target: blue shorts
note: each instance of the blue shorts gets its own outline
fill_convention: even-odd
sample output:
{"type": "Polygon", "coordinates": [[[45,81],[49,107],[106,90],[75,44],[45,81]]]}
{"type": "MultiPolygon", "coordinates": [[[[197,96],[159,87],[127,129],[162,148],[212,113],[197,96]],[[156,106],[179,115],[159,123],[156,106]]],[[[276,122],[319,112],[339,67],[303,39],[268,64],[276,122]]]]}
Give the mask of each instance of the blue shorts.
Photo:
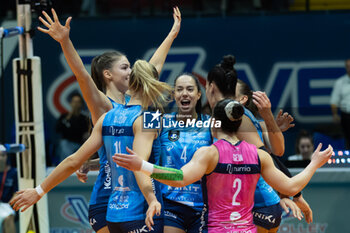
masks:
{"type": "Polygon", "coordinates": [[[164,223],[163,219],[162,218],[160,219],[154,219],[154,225],[152,226],[153,230],[149,231],[149,230],[145,223],[145,220],[139,220],[124,222],[118,222],[116,223],[107,221],[109,230],[112,233],[128,233],[133,232],[138,233],[140,232],[163,233],[164,223]]]}
{"type": "Polygon", "coordinates": [[[107,211],[107,203],[104,205],[99,204],[97,205],[90,205],[89,208],[89,222],[94,231],[96,232],[107,225],[106,217],[107,211]]]}
{"type": "Polygon", "coordinates": [[[202,210],[198,211],[186,205],[163,198],[164,206],[164,226],[170,226],[175,227],[183,230],[188,233],[192,233],[207,232],[205,220],[205,216],[202,217],[202,210]]]}
{"type": "Polygon", "coordinates": [[[269,230],[270,229],[274,228],[279,227],[282,217],[282,208],[279,203],[274,205],[266,207],[255,208],[254,207],[252,211],[253,217],[253,221],[255,225],[262,227],[269,230]]]}

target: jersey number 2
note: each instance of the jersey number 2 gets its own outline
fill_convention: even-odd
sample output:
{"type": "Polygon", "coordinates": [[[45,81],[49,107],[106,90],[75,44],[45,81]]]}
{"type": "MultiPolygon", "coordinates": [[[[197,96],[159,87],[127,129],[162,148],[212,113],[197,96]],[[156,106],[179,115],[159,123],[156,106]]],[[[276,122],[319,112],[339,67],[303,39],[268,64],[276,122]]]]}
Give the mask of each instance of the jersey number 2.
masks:
{"type": "Polygon", "coordinates": [[[238,178],[236,178],[233,183],[233,187],[234,189],[237,188],[237,189],[233,196],[232,203],[233,206],[237,206],[240,205],[240,202],[236,202],[236,199],[241,189],[242,185],[242,181],[238,178]]]}

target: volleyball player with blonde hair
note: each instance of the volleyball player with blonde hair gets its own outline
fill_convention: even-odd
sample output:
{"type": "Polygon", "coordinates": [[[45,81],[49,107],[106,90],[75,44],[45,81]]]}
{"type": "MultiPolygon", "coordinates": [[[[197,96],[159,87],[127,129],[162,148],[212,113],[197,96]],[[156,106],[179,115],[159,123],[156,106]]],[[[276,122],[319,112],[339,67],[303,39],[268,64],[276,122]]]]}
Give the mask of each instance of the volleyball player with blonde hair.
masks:
{"type": "MultiPolygon", "coordinates": [[[[134,65],[131,72],[129,89],[131,93],[131,97],[129,103],[125,105],[118,105],[110,111],[102,115],[95,125],[91,135],[78,151],[68,157],[54,169],[52,173],[43,181],[43,183],[34,189],[28,189],[20,191],[10,202],[15,210],[19,210],[20,208],[24,211],[39,200],[42,196],[68,177],[74,172],[94,153],[102,146],[106,151],[108,159],[111,165],[112,182],[113,192],[109,199],[107,214],[108,227],[110,232],[139,232],[145,229],[144,219],[146,218],[146,223],[149,228],[153,227],[154,232],[163,232],[163,219],[161,215],[161,206],[156,197],[153,190],[150,178],[139,172],[134,173],[127,170],[112,163],[112,156],[116,153],[125,153],[125,147],[131,147],[138,152],[142,159],[153,159],[151,153],[153,141],[157,138],[157,132],[153,131],[147,132],[142,129],[142,121],[141,112],[151,104],[160,109],[164,101],[167,101],[172,92],[172,88],[165,83],[158,81],[158,74],[154,66],[143,60],[137,60],[134,65]],[[153,215],[157,213],[154,220],[153,215]]],[[[156,194],[160,196],[160,190],[156,190],[156,194]]]]}
{"type": "MultiPolygon", "coordinates": [[[[46,19],[39,17],[40,21],[48,28],[46,29],[39,27],[38,29],[43,32],[50,35],[53,39],[60,43],[63,53],[80,86],[85,101],[91,114],[92,122],[95,125],[100,116],[113,108],[119,104],[124,104],[128,102],[131,97],[125,94],[128,89],[131,70],[129,61],[125,55],[118,51],[108,51],[93,58],[91,65],[91,76],[85,68],[82,61],[69,38],[71,17],[68,18],[65,25],[61,25],[56,12],[52,9],[53,20],[46,12],[42,12],[46,19]]],[[[100,170],[90,198],[89,207],[89,221],[93,229],[99,233],[108,233],[106,218],[108,200],[111,193],[109,186],[110,167],[103,146],[98,152],[99,158],[85,163],[80,170],[76,172],[78,179],[83,182],[86,182],[87,176],[87,172],[94,167],[100,170]]],[[[174,7],[173,17],[174,23],[169,33],[152,57],[149,62],[154,65],[160,75],[160,73],[168,52],[174,40],[177,36],[180,30],[181,24],[181,14],[178,7],[174,7]]]]}

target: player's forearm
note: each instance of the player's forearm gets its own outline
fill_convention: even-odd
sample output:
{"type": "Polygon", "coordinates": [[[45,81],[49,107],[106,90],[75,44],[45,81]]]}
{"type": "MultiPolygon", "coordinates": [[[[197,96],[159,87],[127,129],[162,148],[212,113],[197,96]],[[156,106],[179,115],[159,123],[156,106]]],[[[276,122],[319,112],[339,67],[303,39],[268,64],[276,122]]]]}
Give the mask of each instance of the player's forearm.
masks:
{"type": "Polygon", "coordinates": [[[79,82],[79,85],[82,85],[84,81],[89,81],[87,80],[88,76],[90,78],[88,73],[85,68],[85,67],[79,55],[75,49],[71,40],[69,39],[60,43],[63,52],[68,64],[76,77],[78,82],[79,82]]]}
{"type": "Polygon", "coordinates": [[[282,193],[287,194],[291,196],[293,196],[300,192],[308,183],[311,179],[317,169],[317,165],[316,167],[312,161],[304,170],[295,176],[291,178],[290,179],[288,183],[289,185],[286,190],[285,189],[283,193],[281,190],[282,193]]]}
{"type": "Polygon", "coordinates": [[[175,187],[183,187],[188,185],[192,183],[190,182],[186,182],[184,179],[184,175],[182,170],[178,169],[163,167],[152,164],[144,160],[142,162],[141,170],[145,175],[150,176],[154,179],[164,184],[175,187]]]}
{"type": "Polygon", "coordinates": [[[73,45],[71,40],[68,40],[61,43],[61,46],[66,59],[78,82],[83,95],[83,97],[87,104],[87,106],[91,114],[93,124],[95,124],[101,115],[111,109],[111,105],[105,96],[101,94],[90,75],[87,71],[79,55],[75,49],[73,45]]]}
{"type": "Polygon", "coordinates": [[[270,111],[271,114],[267,114],[263,116],[263,118],[265,122],[268,134],[269,143],[268,143],[270,146],[271,152],[276,155],[281,156],[284,154],[285,147],[284,144],[284,137],[274,118],[271,112],[270,111]]]}
{"type": "Polygon", "coordinates": [[[100,159],[98,158],[96,159],[90,160],[88,163],[89,171],[98,171],[100,168],[100,159]]]}
{"type": "Polygon", "coordinates": [[[149,205],[151,202],[156,200],[156,196],[155,196],[152,183],[151,178],[141,172],[134,172],[135,178],[142,193],[146,200],[149,205]]]}
{"type": "Polygon", "coordinates": [[[77,170],[79,169],[83,162],[80,162],[75,159],[74,160],[73,154],[62,161],[50,174],[42,183],[41,186],[45,193],[49,192],[52,188],[56,187],[59,184],[66,179],[77,170]]]}
{"type": "Polygon", "coordinates": [[[174,40],[176,37],[171,31],[162,43],[155,52],[149,62],[150,63],[153,65],[154,65],[158,72],[160,74],[168,53],[174,40]]]}

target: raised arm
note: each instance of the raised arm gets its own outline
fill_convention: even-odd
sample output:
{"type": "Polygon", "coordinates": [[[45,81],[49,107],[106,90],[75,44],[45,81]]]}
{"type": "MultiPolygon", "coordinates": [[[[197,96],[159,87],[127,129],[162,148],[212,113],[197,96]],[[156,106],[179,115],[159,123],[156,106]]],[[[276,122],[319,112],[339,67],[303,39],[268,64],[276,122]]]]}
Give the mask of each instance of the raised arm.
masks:
{"type": "Polygon", "coordinates": [[[330,146],[324,151],[320,151],[322,146],[320,143],[317,148],[313,154],[312,159],[309,165],[301,172],[292,178],[288,178],[285,174],[275,167],[271,157],[268,153],[264,151],[259,149],[258,152],[261,163],[261,174],[265,181],[270,185],[276,190],[281,193],[286,194],[292,196],[301,191],[307,184],[317,169],[327,162],[331,156],[334,149],[330,146]]]}
{"type": "Polygon", "coordinates": [[[276,155],[281,156],[284,154],[285,147],[284,142],[284,137],[280,129],[277,124],[271,111],[271,104],[269,99],[265,93],[260,91],[256,91],[258,92],[253,92],[253,102],[257,107],[261,116],[264,120],[265,121],[266,129],[268,135],[268,139],[265,144],[268,146],[272,153],[276,155]]]}
{"type": "Polygon", "coordinates": [[[280,129],[282,133],[286,131],[290,128],[294,127],[296,125],[293,123],[294,119],[292,115],[291,115],[287,112],[283,112],[283,111],[281,108],[278,114],[275,119],[277,125],[280,129]]]}
{"type": "Polygon", "coordinates": [[[74,153],[61,162],[41,184],[35,190],[34,188],[18,191],[16,196],[10,201],[10,203],[16,211],[23,207],[22,212],[37,202],[46,193],[66,179],[73,173],[94,153],[101,147],[103,143],[102,138],[102,124],[104,116],[97,122],[91,135],[83,145],[74,153]]]}
{"type": "Polygon", "coordinates": [[[253,144],[258,148],[259,148],[265,145],[264,144],[260,138],[255,126],[254,125],[250,119],[245,115],[243,115],[242,118],[242,122],[239,128],[237,134],[237,138],[238,136],[239,140],[243,140],[251,144],[253,144]]]}
{"type": "Polygon", "coordinates": [[[218,152],[214,145],[209,147],[202,147],[197,150],[190,161],[180,169],[175,169],[163,167],[151,164],[143,160],[133,151],[127,148],[128,154],[116,154],[113,158],[114,162],[123,167],[129,170],[136,171],[141,171],[162,183],[172,186],[177,187],[183,187],[193,183],[199,180],[206,174],[212,172],[217,164],[218,160],[218,152]]]}
{"type": "Polygon", "coordinates": [[[70,24],[72,17],[68,18],[64,26],[60,24],[58,17],[53,8],[52,12],[54,20],[44,11],[42,12],[46,19],[45,21],[41,16],[39,20],[48,28],[46,29],[39,27],[38,28],[40,31],[50,35],[55,40],[60,43],[63,52],[68,64],[69,65],[77,80],[81,89],[84,98],[91,113],[93,124],[95,124],[102,114],[108,111],[112,108],[112,105],[108,99],[97,87],[93,81],[90,75],[86,69],[80,57],[74,47],[72,42],[69,37],[70,29],[70,24]]]}
{"type": "Polygon", "coordinates": [[[181,24],[181,13],[178,7],[174,7],[173,9],[173,13],[174,23],[171,30],[168,35],[162,43],[155,52],[149,62],[150,63],[155,66],[159,74],[160,74],[168,53],[174,40],[177,36],[180,30],[181,24]]]}

